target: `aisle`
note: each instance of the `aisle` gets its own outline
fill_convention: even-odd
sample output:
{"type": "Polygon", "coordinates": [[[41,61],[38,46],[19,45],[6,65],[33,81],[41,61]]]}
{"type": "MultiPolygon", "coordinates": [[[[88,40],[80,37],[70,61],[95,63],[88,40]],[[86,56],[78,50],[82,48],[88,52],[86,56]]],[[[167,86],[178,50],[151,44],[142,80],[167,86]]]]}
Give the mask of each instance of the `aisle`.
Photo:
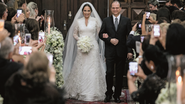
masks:
{"type": "MultiPolygon", "coordinates": [[[[118,103],[115,103],[113,99],[112,100],[110,103],[98,102],[90,102],[80,101],[72,99],[68,99],[66,103],[67,104],[116,104],[118,103]]],[[[123,102],[119,103],[117,104],[136,104],[131,100],[130,101],[130,96],[128,90],[122,90],[121,101],[123,102]]]]}

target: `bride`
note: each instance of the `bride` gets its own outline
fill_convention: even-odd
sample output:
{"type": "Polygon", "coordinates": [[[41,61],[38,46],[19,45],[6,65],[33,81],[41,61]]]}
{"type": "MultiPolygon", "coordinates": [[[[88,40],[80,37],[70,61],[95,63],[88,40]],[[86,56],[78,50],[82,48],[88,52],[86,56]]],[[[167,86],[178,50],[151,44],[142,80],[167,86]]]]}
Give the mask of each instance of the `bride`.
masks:
{"type": "Polygon", "coordinates": [[[65,41],[64,62],[64,67],[63,71],[64,81],[64,86],[66,90],[67,94],[66,95],[67,98],[74,98],[79,100],[88,101],[101,101],[103,100],[105,96],[104,94],[106,90],[105,73],[105,64],[103,60],[104,60],[104,45],[102,41],[98,39],[98,33],[100,29],[101,25],[101,20],[98,14],[92,4],[88,2],[84,2],[78,11],[72,24],[67,35],[66,42],[65,41]],[[84,37],[82,36],[87,36],[91,39],[91,43],[93,46],[89,53],[84,53],[79,50],[77,46],[77,41],[79,41],[80,37],[84,37]]]}

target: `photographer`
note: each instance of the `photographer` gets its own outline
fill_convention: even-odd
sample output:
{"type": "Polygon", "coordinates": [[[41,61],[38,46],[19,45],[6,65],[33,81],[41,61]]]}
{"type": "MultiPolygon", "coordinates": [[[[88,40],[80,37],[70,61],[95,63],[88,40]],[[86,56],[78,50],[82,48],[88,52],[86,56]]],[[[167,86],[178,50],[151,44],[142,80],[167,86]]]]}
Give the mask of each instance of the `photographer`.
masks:
{"type": "Polygon", "coordinates": [[[146,65],[148,69],[154,73],[148,76],[145,76],[140,66],[138,66],[139,68],[138,73],[134,74],[137,75],[135,76],[131,76],[129,71],[128,73],[127,76],[128,77],[128,81],[129,91],[133,100],[136,101],[140,102],[140,104],[155,104],[155,100],[157,99],[158,95],[159,94],[161,89],[165,86],[165,80],[163,80],[167,77],[168,69],[168,64],[167,60],[165,56],[158,48],[158,47],[151,45],[149,45],[147,49],[145,51],[143,55],[143,57],[145,61],[146,65]],[[143,83],[139,89],[137,91],[137,89],[134,83],[136,79],[136,77],[137,76],[140,76],[143,79],[145,79],[143,83]]]}

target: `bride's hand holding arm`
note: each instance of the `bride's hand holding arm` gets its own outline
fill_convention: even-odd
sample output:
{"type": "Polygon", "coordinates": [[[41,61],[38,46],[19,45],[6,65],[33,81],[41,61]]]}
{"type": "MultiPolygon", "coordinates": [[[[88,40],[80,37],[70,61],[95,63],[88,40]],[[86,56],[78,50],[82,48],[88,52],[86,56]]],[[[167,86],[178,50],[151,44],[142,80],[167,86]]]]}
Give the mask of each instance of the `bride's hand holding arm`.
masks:
{"type": "Polygon", "coordinates": [[[79,28],[77,25],[74,30],[73,38],[74,37],[78,42],[79,39],[79,35],[78,37],[79,30],[78,32],[79,28]]]}
{"type": "Polygon", "coordinates": [[[106,30],[106,25],[104,21],[103,21],[99,34],[99,38],[105,42],[111,44],[112,44],[111,41],[112,38],[107,34],[108,35],[104,34],[107,33],[106,30]]]}

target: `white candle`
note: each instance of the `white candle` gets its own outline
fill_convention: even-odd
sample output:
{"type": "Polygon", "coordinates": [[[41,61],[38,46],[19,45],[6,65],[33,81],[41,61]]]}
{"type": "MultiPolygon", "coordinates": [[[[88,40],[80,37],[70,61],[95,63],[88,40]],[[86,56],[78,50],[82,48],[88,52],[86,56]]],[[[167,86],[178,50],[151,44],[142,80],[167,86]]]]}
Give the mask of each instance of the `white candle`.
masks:
{"type": "Polygon", "coordinates": [[[50,22],[50,17],[48,17],[48,34],[50,34],[50,24],[51,20],[50,22]]]}
{"type": "Polygon", "coordinates": [[[178,76],[177,81],[176,85],[177,83],[177,104],[182,104],[181,101],[182,86],[183,84],[182,83],[182,77],[180,76],[178,76]]]}

